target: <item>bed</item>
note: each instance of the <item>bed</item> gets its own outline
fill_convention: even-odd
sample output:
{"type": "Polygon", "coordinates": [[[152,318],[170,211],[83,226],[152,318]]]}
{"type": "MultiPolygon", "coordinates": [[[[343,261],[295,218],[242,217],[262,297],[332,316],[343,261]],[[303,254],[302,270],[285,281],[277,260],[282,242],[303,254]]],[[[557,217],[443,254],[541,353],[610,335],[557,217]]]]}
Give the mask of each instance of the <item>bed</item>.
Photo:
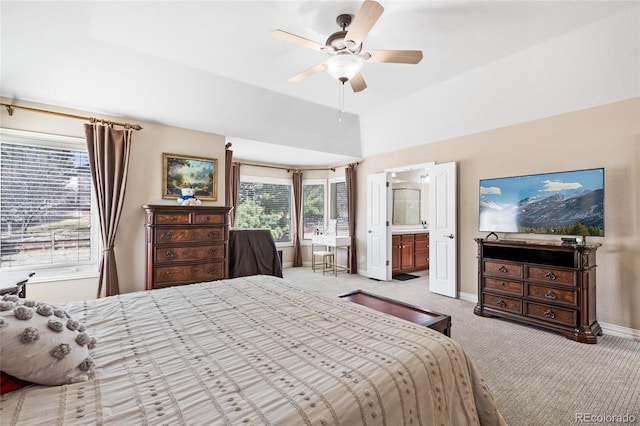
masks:
{"type": "Polygon", "coordinates": [[[98,342],[91,351],[95,366],[93,377],[86,381],[58,386],[33,385],[0,396],[0,422],[4,425],[73,425],[77,424],[148,425],[430,425],[504,424],[491,393],[471,361],[456,342],[437,332],[338,298],[332,298],[301,288],[291,281],[277,277],[259,275],[134,293],[61,305],[71,316],[84,323],[98,342]]]}

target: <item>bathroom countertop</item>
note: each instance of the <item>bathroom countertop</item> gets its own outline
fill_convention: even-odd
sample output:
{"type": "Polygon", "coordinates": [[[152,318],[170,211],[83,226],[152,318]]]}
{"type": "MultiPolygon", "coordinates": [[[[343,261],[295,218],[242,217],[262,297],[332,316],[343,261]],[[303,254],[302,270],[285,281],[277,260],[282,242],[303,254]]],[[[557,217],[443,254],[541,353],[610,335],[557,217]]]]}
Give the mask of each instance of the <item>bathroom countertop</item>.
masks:
{"type": "Polygon", "coordinates": [[[392,235],[407,234],[425,233],[429,233],[429,229],[425,229],[421,227],[401,227],[399,228],[392,228],[392,235]]]}

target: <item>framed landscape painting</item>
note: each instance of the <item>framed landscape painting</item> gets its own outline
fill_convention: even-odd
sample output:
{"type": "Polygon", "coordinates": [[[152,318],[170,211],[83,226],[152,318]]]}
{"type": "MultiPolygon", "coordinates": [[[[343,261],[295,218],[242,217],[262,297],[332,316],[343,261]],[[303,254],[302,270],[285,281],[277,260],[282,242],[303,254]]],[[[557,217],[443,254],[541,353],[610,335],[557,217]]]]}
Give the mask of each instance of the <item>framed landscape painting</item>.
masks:
{"type": "Polygon", "coordinates": [[[193,188],[195,191],[195,196],[202,201],[217,201],[217,159],[210,158],[186,156],[177,154],[163,153],[163,199],[176,199],[182,195],[181,188],[193,188]]]}

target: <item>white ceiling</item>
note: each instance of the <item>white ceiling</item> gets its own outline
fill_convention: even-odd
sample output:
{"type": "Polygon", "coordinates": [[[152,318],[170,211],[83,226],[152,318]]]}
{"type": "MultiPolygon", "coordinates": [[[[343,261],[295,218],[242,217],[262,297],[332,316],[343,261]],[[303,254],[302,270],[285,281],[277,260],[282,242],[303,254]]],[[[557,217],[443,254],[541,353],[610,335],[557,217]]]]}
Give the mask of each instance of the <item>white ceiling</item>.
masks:
{"type": "Polygon", "coordinates": [[[334,20],[341,13],[357,14],[361,1],[148,1],[32,2],[2,0],[1,5],[1,96],[222,134],[233,143],[235,159],[303,166],[342,164],[371,155],[633,97],[640,96],[640,1],[380,1],[386,10],[363,43],[366,49],[422,49],[425,59],[418,65],[366,63],[363,72],[369,88],[356,95],[346,86],[343,120],[338,122],[339,83],[322,71],[298,83],[287,83],[287,78],[326,59],[323,54],[272,38],[269,32],[278,28],[324,44],[326,37],[339,29],[334,20]]]}

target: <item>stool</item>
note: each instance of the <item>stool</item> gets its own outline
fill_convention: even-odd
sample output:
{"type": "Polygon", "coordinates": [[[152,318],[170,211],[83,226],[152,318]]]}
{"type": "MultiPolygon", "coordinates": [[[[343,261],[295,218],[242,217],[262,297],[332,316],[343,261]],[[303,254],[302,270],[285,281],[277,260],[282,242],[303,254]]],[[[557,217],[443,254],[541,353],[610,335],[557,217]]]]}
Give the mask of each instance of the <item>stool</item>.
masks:
{"type": "Polygon", "coordinates": [[[332,271],[336,276],[337,274],[336,266],[334,259],[334,253],[330,251],[314,251],[312,254],[312,271],[315,272],[316,268],[316,256],[322,257],[322,270],[324,275],[326,271],[332,271]]]}

